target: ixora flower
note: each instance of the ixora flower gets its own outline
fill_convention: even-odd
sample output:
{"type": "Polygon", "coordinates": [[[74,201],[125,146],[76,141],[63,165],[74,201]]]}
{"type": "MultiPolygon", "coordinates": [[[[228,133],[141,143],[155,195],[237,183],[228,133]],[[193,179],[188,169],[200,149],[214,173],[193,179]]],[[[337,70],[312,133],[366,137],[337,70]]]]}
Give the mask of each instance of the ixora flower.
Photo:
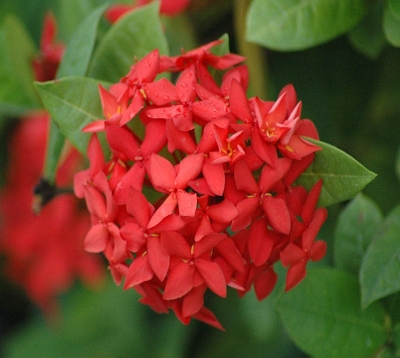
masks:
{"type": "MultiPolygon", "coordinates": [[[[34,199],[33,188],[41,175],[45,151],[48,127],[50,119],[46,111],[27,115],[16,129],[10,144],[10,166],[7,173],[7,182],[0,192],[0,208],[2,215],[2,223],[0,227],[0,251],[5,256],[4,269],[7,277],[22,286],[29,298],[48,314],[54,314],[57,307],[56,297],[70,288],[76,278],[80,278],[89,283],[98,282],[103,272],[101,260],[83,250],[82,241],[90,226],[90,218],[87,212],[81,208],[77,199],[72,195],[59,195],[43,207],[39,215],[32,213],[32,203],[34,199]]],[[[82,158],[77,151],[71,150],[57,172],[56,184],[62,187],[71,184],[73,174],[82,164],[82,158]]]]}
{"type": "Polygon", "coordinates": [[[135,289],[142,297],[140,301],[161,314],[172,310],[185,325],[194,318],[221,329],[221,325],[213,313],[205,307],[204,295],[207,290],[226,298],[228,285],[242,296],[254,286],[257,297],[262,300],[273,290],[277,281],[274,264],[279,261],[288,269],[286,289],[291,289],[305,277],[307,261],[318,261],[325,255],[326,245],[322,240],[314,241],[326,217],[326,209],[316,207],[322,185],[320,180],[308,194],[306,189],[295,184],[295,180],[313,161],[318,146],[308,141],[307,137],[318,139],[317,131],[311,120],[301,119],[301,105],[291,84],[283,88],[276,101],[265,101],[256,97],[247,99],[248,70],[242,63],[243,57],[232,54],[217,56],[210,51],[221,42],[216,41],[175,57],[159,56],[157,49],[132,66],[129,73],[107,90],[98,85],[104,116],[89,124],[83,131],[93,133],[87,150],[91,167],[75,175],[75,194],[85,200],[91,216],[92,227],[84,240],[87,251],[104,253],[116,283],[123,282],[124,289],[135,289]],[[112,154],[110,158],[105,159],[96,133],[104,131],[112,154]],[[156,76],[165,72],[174,72],[175,83],[156,76]],[[220,86],[212,74],[224,70],[220,86]]]}
{"type": "MultiPolygon", "coordinates": [[[[108,20],[112,23],[116,22],[119,18],[128,12],[150,3],[153,0],[138,0],[133,4],[117,4],[110,6],[105,15],[108,20]]],[[[160,9],[160,13],[169,16],[173,16],[177,15],[185,10],[190,4],[190,0],[161,0],[160,9]]]]}

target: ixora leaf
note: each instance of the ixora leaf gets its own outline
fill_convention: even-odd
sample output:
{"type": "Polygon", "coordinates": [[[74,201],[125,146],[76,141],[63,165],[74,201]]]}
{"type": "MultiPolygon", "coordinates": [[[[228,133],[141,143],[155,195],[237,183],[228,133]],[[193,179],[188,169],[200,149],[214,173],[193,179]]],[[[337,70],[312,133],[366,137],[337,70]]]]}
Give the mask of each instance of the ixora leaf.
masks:
{"type": "Polygon", "coordinates": [[[336,267],[343,269],[358,276],[362,260],[379,226],[383,220],[383,215],[378,205],[366,196],[360,193],[351,202],[341,213],[337,221],[337,225],[335,233],[335,238],[334,255],[336,267]]]}
{"type": "Polygon", "coordinates": [[[14,16],[8,15],[3,21],[0,31],[0,81],[1,85],[0,90],[0,114],[18,114],[22,111],[39,105],[32,83],[33,81],[33,71],[31,67],[31,61],[36,51],[35,46],[24,28],[23,24],[14,16]]]}
{"type": "Polygon", "coordinates": [[[306,138],[321,147],[321,151],[316,152],[315,158],[310,167],[298,178],[297,183],[309,189],[320,179],[324,180],[319,203],[320,206],[327,206],[353,198],[358,193],[370,182],[377,176],[370,171],[345,152],[329,144],[319,141],[313,140],[306,138]]]}
{"type": "Polygon", "coordinates": [[[389,43],[393,45],[393,46],[400,47],[400,17],[398,17],[396,13],[393,12],[390,6],[387,6],[384,11],[383,22],[383,27],[385,35],[389,43]]]}
{"type": "MultiPolygon", "coordinates": [[[[82,76],[86,75],[96,39],[98,25],[106,6],[101,6],[93,11],[79,26],[73,34],[64,54],[57,73],[57,78],[69,76],[82,76]]],[[[46,158],[44,168],[44,177],[52,183],[54,180],[57,166],[64,144],[64,136],[56,125],[52,122],[50,129],[46,158]]]]}
{"type": "Polygon", "coordinates": [[[368,13],[359,24],[352,29],[349,33],[349,39],[352,45],[361,53],[371,59],[377,59],[387,43],[382,27],[383,7],[383,3],[377,1],[376,4],[372,5],[368,13]]]}
{"type": "Polygon", "coordinates": [[[250,6],[247,18],[247,31],[246,36],[248,40],[269,48],[277,50],[288,51],[305,49],[328,41],[348,31],[362,19],[366,12],[365,0],[254,0],[250,6]]]}
{"type": "Polygon", "coordinates": [[[362,298],[362,306],[367,307],[373,302],[379,299],[387,296],[400,290],[400,206],[397,206],[387,217],[379,229],[366,253],[361,266],[360,275],[360,279],[362,298]]]}
{"type": "Polygon", "coordinates": [[[98,25],[103,13],[107,7],[107,5],[103,5],[92,12],[79,26],[73,34],[64,54],[57,73],[57,77],[60,78],[67,76],[82,76],[86,75],[89,66],[89,62],[91,58],[96,40],[98,25]]]}
{"type": "Polygon", "coordinates": [[[108,88],[108,84],[102,83],[98,80],[82,77],[67,77],[59,80],[44,82],[36,82],[35,86],[41,98],[44,105],[59,128],[61,132],[81,153],[85,153],[90,136],[86,133],[82,133],[82,128],[92,121],[103,118],[102,110],[98,88],[99,83],[108,88]]]}
{"type": "Polygon", "coordinates": [[[92,77],[99,78],[113,83],[119,81],[121,77],[125,76],[133,63],[135,57],[140,58],[157,48],[158,48],[161,54],[168,54],[168,45],[162,27],[159,16],[159,6],[157,1],[149,5],[144,6],[124,16],[115,24],[111,28],[106,34],[95,52],[90,68],[89,75],[92,77]]]}
{"type": "Polygon", "coordinates": [[[277,308],[281,316],[283,323],[296,345],[305,352],[316,358],[369,357],[385,343],[386,337],[384,323],[385,313],[381,304],[377,302],[366,310],[361,310],[359,288],[358,283],[355,277],[341,270],[325,267],[310,269],[305,280],[298,286],[292,290],[281,295],[277,302],[277,308]]]}

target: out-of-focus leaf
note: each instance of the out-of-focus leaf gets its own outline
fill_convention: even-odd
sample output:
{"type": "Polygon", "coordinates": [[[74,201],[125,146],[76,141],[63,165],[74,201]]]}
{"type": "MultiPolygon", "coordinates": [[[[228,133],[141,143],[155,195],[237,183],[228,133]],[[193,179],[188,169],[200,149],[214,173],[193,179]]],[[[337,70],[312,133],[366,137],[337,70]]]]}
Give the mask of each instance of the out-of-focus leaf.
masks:
{"type": "MultiPolygon", "coordinates": [[[[74,33],[67,47],[57,73],[57,78],[61,78],[67,76],[84,76],[86,74],[94,47],[97,35],[97,30],[98,24],[106,7],[103,5],[92,12],[79,26],[74,33]]],[[[52,182],[54,181],[56,170],[63,146],[64,142],[64,136],[58,128],[53,122],[50,127],[49,138],[44,169],[44,175],[46,179],[52,182]]]]}
{"type": "Polygon", "coordinates": [[[377,2],[374,6],[372,6],[368,13],[359,24],[352,29],[349,33],[349,39],[352,45],[360,52],[369,58],[373,59],[377,59],[387,43],[382,27],[383,11],[383,5],[381,2],[377,2]]]}
{"type": "Polygon", "coordinates": [[[400,290],[400,206],[397,206],[386,218],[376,234],[374,240],[369,247],[362,262],[360,274],[360,279],[362,298],[362,306],[367,307],[376,300],[387,296],[400,290]]]}
{"type": "Polygon", "coordinates": [[[248,40],[269,48],[277,50],[288,51],[305,49],[328,41],[348,31],[362,19],[366,12],[366,5],[364,0],[282,0],[278,1],[274,0],[254,0],[251,4],[248,14],[247,21],[247,31],[246,35],[248,40]]]}
{"type": "Polygon", "coordinates": [[[110,280],[103,288],[91,291],[82,288],[71,293],[66,298],[62,319],[55,327],[48,326],[41,320],[36,320],[12,338],[6,348],[5,355],[9,358],[42,358],[45,352],[45,357],[72,358],[105,357],[122,358],[132,356],[161,358],[166,356],[179,358],[183,355],[185,335],[185,327],[173,315],[159,317],[163,320],[154,319],[155,315],[151,315],[150,309],[137,302],[138,296],[133,290],[124,291],[110,280]]]}
{"type": "Polygon", "coordinates": [[[97,30],[99,22],[107,6],[103,5],[92,12],[78,27],[73,34],[64,54],[57,73],[57,77],[60,78],[67,76],[85,76],[87,72],[97,36],[97,30]]]}
{"type": "Polygon", "coordinates": [[[65,39],[70,39],[73,34],[83,21],[97,8],[101,6],[109,5],[111,1],[103,0],[58,0],[58,10],[56,14],[58,20],[60,32],[60,36],[65,39]]]}
{"type": "Polygon", "coordinates": [[[393,15],[397,17],[400,21],[400,2],[397,0],[389,0],[388,3],[389,8],[393,15]]]}
{"type": "MultiPolygon", "coordinates": [[[[55,121],[61,132],[81,153],[85,153],[90,136],[86,133],[82,133],[82,129],[89,123],[95,120],[103,118],[101,103],[98,91],[98,84],[100,83],[107,88],[108,85],[98,80],[84,77],[66,77],[58,80],[40,83],[36,82],[35,86],[40,96],[45,107],[49,112],[53,120],[55,121]]],[[[107,148],[104,144],[103,148],[107,148]]]]}
{"type": "Polygon", "coordinates": [[[396,47],[400,47],[400,17],[396,17],[398,16],[392,11],[391,12],[391,8],[388,4],[385,9],[384,12],[383,23],[383,27],[385,35],[390,44],[391,44],[396,47]]]}
{"type": "Polygon", "coordinates": [[[320,179],[324,180],[319,203],[320,206],[327,206],[350,199],[363,189],[366,185],[374,179],[376,175],[367,169],[348,154],[337,148],[324,142],[307,139],[321,147],[321,151],[316,152],[315,159],[308,169],[297,179],[298,184],[302,185],[309,189],[320,179]]]}
{"type": "Polygon", "coordinates": [[[367,197],[360,193],[352,201],[341,213],[337,221],[337,225],[335,233],[335,246],[334,255],[336,267],[343,269],[358,276],[359,271],[362,259],[370,244],[379,226],[383,220],[383,215],[377,204],[367,197]]]}
{"type": "Polygon", "coordinates": [[[31,66],[31,62],[35,52],[35,46],[26,31],[23,24],[14,15],[8,15],[4,20],[3,24],[0,31],[0,114],[17,114],[29,108],[38,106],[38,101],[33,86],[33,70],[31,66]]]}
{"type": "Polygon", "coordinates": [[[158,48],[161,54],[168,54],[168,45],[162,27],[159,16],[159,7],[157,1],[149,5],[144,6],[123,16],[118,22],[114,24],[106,34],[95,52],[89,71],[89,76],[102,79],[113,83],[119,81],[119,79],[127,74],[134,61],[134,57],[141,58],[153,50],[158,48]]]}
{"type": "Polygon", "coordinates": [[[194,30],[193,25],[188,16],[184,13],[178,16],[168,17],[164,17],[162,20],[171,55],[179,55],[182,53],[182,49],[187,51],[196,47],[197,43],[194,30]]]}
{"type": "Polygon", "coordinates": [[[359,305],[360,300],[358,284],[356,278],[346,272],[331,268],[324,268],[316,268],[308,270],[307,276],[301,284],[292,290],[281,295],[277,303],[277,307],[287,331],[297,345],[305,352],[316,358],[369,357],[385,343],[386,335],[384,323],[385,313],[381,304],[377,303],[362,311],[359,305]]]}

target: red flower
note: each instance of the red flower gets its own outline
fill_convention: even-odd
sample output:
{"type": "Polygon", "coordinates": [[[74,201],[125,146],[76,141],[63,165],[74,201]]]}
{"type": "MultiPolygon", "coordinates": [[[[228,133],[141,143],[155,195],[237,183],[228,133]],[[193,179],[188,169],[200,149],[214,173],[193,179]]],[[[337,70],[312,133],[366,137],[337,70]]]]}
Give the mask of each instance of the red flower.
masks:
{"type": "MultiPolygon", "coordinates": [[[[43,207],[39,215],[34,215],[32,211],[33,189],[42,172],[49,118],[47,114],[41,112],[27,116],[19,125],[10,143],[10,165],[7,175],[7,183],[0,193],[0,204],[2,215],[2,225],[0,229],[0,249],[6,255],[5,270],[8,277],[23,287],[29,297],[47,313],[52,313],[57,306],[56,297],[69,289],[76,278],[81,278],[90,283],[96,282],[101,277],[102,271],[100,259],[84,251],[82,245],[83,238],[90,227],[90,220],[88,214],[80,209],[78,200],[71,195],[59,195],[43,207]]],[[[73,173],[82,165],[82,159],[74,149],[68,155],[58,170],[56,180],[57,186],[64,186],[71,183],[73,173]]]]}
{"type": "Polygon", "coordinates": [[[51,12],[48,12],[45,16],[40,45],[40,52],[37,57],[32,60],[32,64],[36,81],[44,81],[53,80],[56,76],[57,69],[63,55],[65,46],[62,44],[55,41],[57,30],[56,20],[51,12]]]}
{"type": "Polygon", "coordinates": [[[92,220],[92,228],[87,235],[84,246],[90,251],[103,252],[117,284],[124,278],[124,289],[134,288],[142,297],[140,301],[158,312],[167,313],[170,308],[185,325],[194,317],[222,330],[217,318],[204,305],[204,296],[208,289],[222,298],[226,296],[228,286],[236,290],[241,297],[254,286],[257,297],[262,300],[271,293],[277,281],[274,264],[280,260],[288,269],[286,288],[291,288],[303,279],[308,260],[319,260],[325,253],[326,243],[314,240],[326,217],[325,208],[316,209],[322,183],[318,183],[308,194],[304,187],[295,187],[293,183],[312,162],[318,148],[304,137],[319,138],[312,121],[301,119],[301,106],[292,85],[286,86],[275,101],[264,101],[258,98],[247,99],[248,72],[246,66],[240,64],[245,58],[231,54],[219,56],[210,51],[222,41],[215,41],[175,57],[160,56],[157,49],[132,66],[128,74],[107,91],[99,86],[104,118],[88,125],[85,130],[93,132],[103,131],[111,151],[111,158],[105,162],[97,137],[93,135],[88,148],[90,168],[75,175],[75,191],[78,196],[85,197],[92,220]],[[164,78],[155,80],[163,72],[178,72],[175,84],[164,78]],[[225,71],[220,86],[211,73],[210,68],[225,71]]]}
{"type": "MultiPolygon", "coordinates": [[[[135,5],[120,4],[116,4],[109,7],[105,14],[106,18],[112,23],[116,22],[122,16],[127,13],[151,2],[151,0],[138,0],[135,5]]],[[[173,16],[177,15],[182,12],[187,8],[190,3],[190,0],[161,0],[160,13],[166,15],[173,16]]]]}

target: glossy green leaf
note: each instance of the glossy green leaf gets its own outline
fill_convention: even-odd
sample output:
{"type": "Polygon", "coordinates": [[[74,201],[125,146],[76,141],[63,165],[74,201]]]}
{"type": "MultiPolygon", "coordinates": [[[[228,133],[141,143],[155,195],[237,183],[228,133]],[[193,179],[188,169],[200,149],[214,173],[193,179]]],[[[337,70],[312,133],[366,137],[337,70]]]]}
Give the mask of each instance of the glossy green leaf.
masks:
{"type": "Polygon", "coordinates": [[[366,196],[360,193],[350,202],[346,208],[342,210],[337,221],[337,226],[335,232],[335,240],[334,255],[336,267],[343,269],[358,276],[359,271],[362,260],[379,226],[383,220],[383,215],[376,203],[366,196]]]}
{"type": "MultiPolygon", "coordinates": [[[[86,75],[94,47],[97,35],[97,31],[98,25],[106,6],[101,6],[92,12],[79,26],[75,31],[65,51],[57,73],[57,78],[68,76],[82,76],[86,75]]],[[[63,146],[64,142],[64,137],[58,127],[52,123],[50,130],[44,169],[44,177],[51,182],[54,181],[56,170],[63,146]]]]}
{"type": "Polygon", "coordinates": [[[360,52],[369,58],[373,59],[377,59],[387,43],[382,27],[383,9],[383,5],[380,1],[373,5],[368,13],[359,24],[352,29],[349,33],[349,39],[352,45],[360,52]]]}
{"type": "Polygon", "coordinates": [[[388,0],[388,5],[390,10],[394,16],[400,20],[400,1],[396,0],[388,0]]]}
{"type": "MultiPolygon", "coordinates": [[[[92,121],[103,118],[101,103],[98,91],[99,80],[83,77],[67,77],[58,80],[41,83],[36,82],[35,86],[40,96],[45,107],[49,112],[53,120],[55,121],[61,132],[81,153],[85,154],[90,135],[82,132],[82,128],[92,121]]],[[[103,87],[108,84],[102,83],[103,87]]]]}
{"type": "Polygon", "coordinates": [[[282,0],[278,1],[274,0],[254,0],[249,9],[247,20],[247,31],[246,36],[248,40],[272,49],[285,51],[300,50],[321,44],[349,31],[354,26],[362,19],[366,12],[366,5],[364,0],[282,0]]]}
{"type": "Polygon", "coordinates": [[[33,71],[31,63],[36,51],[35,47],[33,43],[20,20],[12,15],[10,15],[5,18],[0,31],[0,114],[15,114],[32,107],[38,106],[38,101],[32,84],[33,80],[33,71]]]}
{"type": "Polygon", "coordinates": [[[158,3],[154,3],[140,8],[124,16],[115,24],[111,28],[106,34],[100,43],[94,55],[90,68],[89,75],[92,77],[99,78],[111,82],[117,82],[122,77],[126,75],[134,62],[134,57],[141,58],[153,50],[158,48],[161,54],[168,54],[168,45],[160,21],[158,3]]]}
{"type": "Polygon", "coordinates": [[[299,348],[313,357],[329,358],[358,357],[362,358],[370,356],[384,344],[386,337],[384,323],[385,313],[381,304],[376,303],[366,310],[361,310],[359,303],[360,298],[358,282],[355,277],[343,271],[326,267],[309,269],[305,280],[298,286],[289,292],[283,293],[277,302],[277,308],[289,334],[299,348]]]}
{"type": "Polygon", "coordinates": [[[327,206],[350,199],[363,189],[366,185],[374,179],[376,175],[367,169],[348,154],[337,148],[329,144],[319,141],[309,140],[322,148],[321,151],[316,152],[315,159],[308,169],[297,179],[298,184],[302,185],[309,189],[320,179],[324,180],[319,203],[320,206],[327,206]]]}
{"type": "Polygon", "coordinates": [[[361,266],[360,279],[362,298],[362,303],[363,307],[367,307],[373,302],[379,299],[387,296],[400,290],[400,205],[390,213],[381,226],[366,253],[361,266]]]}
{"type": "Polygon", "coordinates": [[[58,0],[58,11],[56,12],[56,16],[58,20],[60,37],[64,39],[70,39],[75,31],[86,18],[91,15],[94,10],[104,5],[110,5],[111,1],[103,0],[58,0]]]}
{"type": "Polygon", "coordinates": [[[395,13],[392,12],[389,6],[387,6],[384,11],[383,23],[383,27],[385,35],[390,44],[394,45],[392,46],[400,47],[400,17],[397,17],[395,13]]]}
{"type": "Polygon", "coordinates": [[[57,78],[68,76],[82,76],[86,75],[89,65],[90,60],[92,55],[97,35],[97,30],[99,22],[102,17],[103,13],[107,7],[107,5],[103,5],[92,12],[78,27],[73,34],[64,54],[57,73],[57,78]]]}

